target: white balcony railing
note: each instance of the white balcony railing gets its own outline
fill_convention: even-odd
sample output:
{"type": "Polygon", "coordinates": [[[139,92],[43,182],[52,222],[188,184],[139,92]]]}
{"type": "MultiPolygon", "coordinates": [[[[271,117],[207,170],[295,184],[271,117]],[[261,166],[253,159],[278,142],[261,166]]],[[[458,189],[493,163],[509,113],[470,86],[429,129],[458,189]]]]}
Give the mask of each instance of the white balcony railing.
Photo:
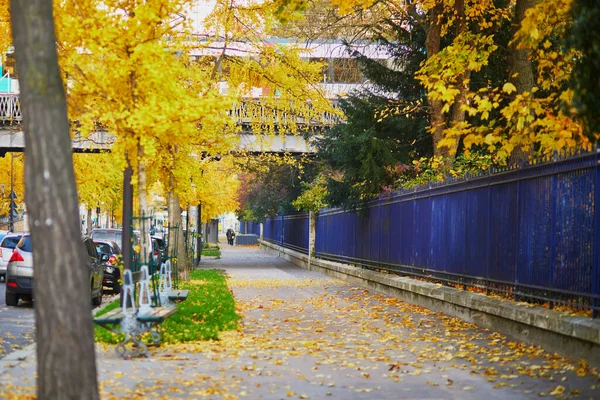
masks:
{"type": "MultiPolygon", "coordinates": [[[[249,99],[241,103],[235,104],[230,114],[240,125],[247,125],[258,124],[263,125],[267,124],[286,125],[294,122],[291,118],[295,118],[295,124],[304,126],[321,127],[326,127],[334,125],[340,122],[341,118],[337,115],[329,112],[308,118],[300,114],[294,114],[293,111],[282,111],[267,106],[261,105],[259,99],[249,99]]],[[[18,94],[0,94],[0,124],[9,125],[20,125],[22,121],[22,114],[18,94]]]]}

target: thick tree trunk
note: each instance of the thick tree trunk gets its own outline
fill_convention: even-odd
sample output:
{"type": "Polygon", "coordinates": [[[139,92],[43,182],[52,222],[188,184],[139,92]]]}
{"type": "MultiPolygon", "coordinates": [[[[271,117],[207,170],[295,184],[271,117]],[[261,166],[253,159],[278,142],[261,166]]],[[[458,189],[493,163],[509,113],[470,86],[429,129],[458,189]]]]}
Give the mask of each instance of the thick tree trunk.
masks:
{"type": "MultiPolygon", "coordinates": [[[[446,124],[446,120],[442,111],[443,105],[442,101],[428,96],[430,123],[433,139],[434,155],[446,157],[449,149],[437,147],[439,143],[443,138],[443,131],[446,124]]],[[[443,4],[439,1],[430,11],[429,19],[430,23],[427,33],[425,45],[428,59],[439,53],[441,44],[441,23],[439,19],[443,11],[443,4]]]]}
{"type": "Polygon", "coordinates": [[[86,265],[87,257],[81,238],[76,185],[73,169],[70,138],[65,96],[56,53],[52,0],[14,1],[10,4],[17,68],[19,73],[24,130],[26,134],[26,204],[29,212],[35,269],[34,276],[37,359],[37,394],[39,399],[99,399],[92,320],[90,310],[90,282],[89,271],[86,265]]]}
{"type": "MultiPolygon", "coordinates": [[[[508,54],[509,68],[509,79],[515,85],[517,94],[531,91],[535,85],[535,79],[531,62],[532,49],[528,48],[519,48],[519,43],[515,41],[510,45],[508,54]]],[[[537,0],[517,0],[515,6],[515,15],[513,21],[513,35],[519,31],[527,9],[535,6],[537,0]]],[[[533,153],[533,149],[530,147],[525,149],[518,147],[510,154],[509,164],[513,165],[527,162],[533,153]]]]}
{"type": "Polygon", "coordinates": [[[173,247],[175,243],[175,239],[173,235],[177,235],[177,250],[175,256],[177,260],[178,275],[180,279],[187,280],[187,269],[188,263],[184,240],[183,227],[181,219],[182,209],[180,205],[178,197],[174,191],[174,187],[175,183],[173,175],[171,171],[169,181],[170,179],[169,191],[167,197],[168,215],[170,228],[177,227],[176,231],[172,229],[169,232],[169,254],[171,255],[175,253],[173,247]]]}

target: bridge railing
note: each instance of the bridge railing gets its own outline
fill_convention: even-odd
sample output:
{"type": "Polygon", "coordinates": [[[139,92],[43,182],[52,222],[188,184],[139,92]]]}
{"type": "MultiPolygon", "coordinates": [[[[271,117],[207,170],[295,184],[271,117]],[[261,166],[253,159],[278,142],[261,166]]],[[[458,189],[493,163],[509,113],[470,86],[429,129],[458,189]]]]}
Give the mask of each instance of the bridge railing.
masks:
{"type": "MultiPolygon", "coordinates": [[[[235,104],[229,114],[236,120],[239,125],[260,124],[279,124],[284,125],[294,123],[298,125],[309,126],[331,126],[340,122],[341,120],[340,116],[334,113],[325,112],[311,118],[308,118],[300,114],[296,114],[291,111],[281,110],[261,103],[259,99],[248,99],[247,101],[235,104]]],[[[0,124],[12,124],[19,125],[22,121],[22,117],[20,103],[18,94],[10,94],[4,93],[0,95],[0,124]]],[[[334,108],[338,103],[334,102],[334,108]]]]}
{"type": "MultiPolygon", "coordinates": [[[[539,160],[522,168],[501,170],[467,179],[396,192],[390,196],[372,201],[367,208],[356,212],[333,209],[321,210],[316,219],[316,257],[344,262],[367,268],[387,270],[403,275],[430,280],[485,293],[491,293],[548,305],[552,308],[557,304],[591,310],[596,317],[600,311],[600,148],[557,156],[550,160],[539,160]]],[[[309,231],[303,224],[286,224],[288,216],[280,216],[264,221],[264,239],[294,250],[297,246],[305,250],[309,231]]]]}
{"type": "Polygon", "coordinates": [[[20,124],[22,121],[21,106],[20,108],[19,96],[14,94],[0,94],[0,123],[11,123],[20,124]]]}

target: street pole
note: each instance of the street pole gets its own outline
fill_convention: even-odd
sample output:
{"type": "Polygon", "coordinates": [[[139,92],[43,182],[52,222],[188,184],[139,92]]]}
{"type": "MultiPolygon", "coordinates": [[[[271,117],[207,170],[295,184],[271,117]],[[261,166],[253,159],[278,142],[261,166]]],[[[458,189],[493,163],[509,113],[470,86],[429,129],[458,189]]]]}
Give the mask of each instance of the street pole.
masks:
{"type": "Polygon", "coordinates": [[[201,258],[202,244],[202,238],[201,234],[202,232],[201,211],[201,203],[199,203],[197,207],[197,229],[198,233],[197,240],[197,255],[196,264],[198,268],[200,265],[201,258]]]}
{"type": "Polygon", "coordinates": [[[11,170],[10,193],[9,222],[9,230],[10,232],[14,232],[14,211],[15,213],[14,206],[15,202],[14,195],[14,156],[11,152],[11,170]]]}
{"type": "MultiPolygon", "coordinates": [[[[133,190],[131,182],[133,173],[132,167],[126,154],[127,167],[124,172],[123,187],[123,213],[122,220],[123,224],[122,229],[122,252],[124,265],[124,269],[127,270],[131,269],[132,250],[132,223],[133,201],[133,190]]],[[[123,293],[121,290],[120,304],[123,305],[123,293]]],[[[132,305],[127,304],[128,307],[132,305]]]]}

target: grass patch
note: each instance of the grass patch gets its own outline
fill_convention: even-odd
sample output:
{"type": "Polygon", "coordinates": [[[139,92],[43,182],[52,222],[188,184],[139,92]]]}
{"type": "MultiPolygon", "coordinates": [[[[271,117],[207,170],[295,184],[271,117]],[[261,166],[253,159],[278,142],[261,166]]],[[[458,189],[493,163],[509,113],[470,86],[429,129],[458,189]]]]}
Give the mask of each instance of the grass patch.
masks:
{"type": "Polygon", "coordinates": [[[202,256],[209,256],[220,257],[221,254],[219,249],[218,248],[216,249],[203,249],[201,253],[202,256]]]}
{"type": "Polygon", "coordinates": [[[96,317],[101,316],[119,307],[120,305],[120,299],[115,299],[115,300],[111,302],[95,314],[96,317]]]}
{"type": "MultiPolygon", "coordinates": [[[[189,282],[180,282],[180,288],[190,290],[188,297],[184,302],[177,304],[178,311],[160,325],[163,343],[179,343],[203,340],[218,339],[219,332],[227,330],[236,329],[240,318],[235,311],[235,302],[226,282],[225,275],[215,270],[198,270],[191,273],[189,282]]],[[[116,335],[100,327],[95,326],[96,342],[116,344],[122,339],[122,335],[116,335]]]]}
{"type": "MultiPolygon", "coordinates": [[[[95,338],[97,342],[106,343],[110,343],[115,344],[123,339],[123,335],[117,335],[97,325],[94,325],[95,338]]],[[[99,317],[115,309],[120,307],[120,299],[116,299],[95,314],[95,317],[99,317]]]]}

